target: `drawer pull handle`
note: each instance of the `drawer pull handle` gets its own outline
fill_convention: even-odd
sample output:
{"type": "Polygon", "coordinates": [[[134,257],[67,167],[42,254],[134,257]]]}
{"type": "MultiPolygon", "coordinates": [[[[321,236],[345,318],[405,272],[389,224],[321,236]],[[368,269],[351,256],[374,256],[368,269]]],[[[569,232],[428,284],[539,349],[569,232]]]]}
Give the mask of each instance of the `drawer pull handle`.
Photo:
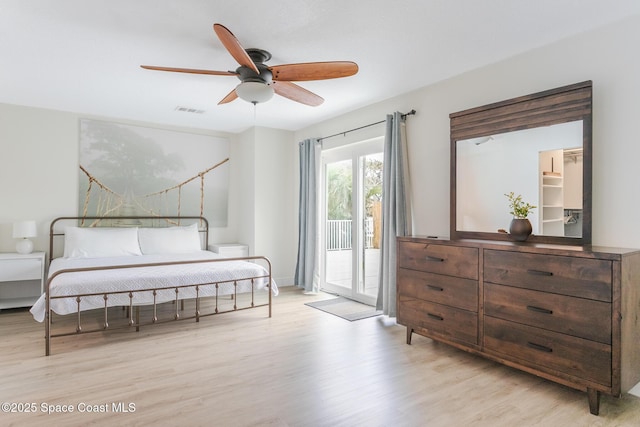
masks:
{"type": "Polygon", "coordinates": [[[445,260],[442,258],[431,256],[427,256],[426,259],[427,261],[438,262],[442,262],[445,260]]]}
{"type": "Polygon", "coordinates": [[[537,350],[550,353],[554,350],[553,349],[546,346],[545,346],[530,342],[527,342],[527,346],[536,350],[537,350]]]}
{"type": "Polygon", "coordinates": [[[528,268],[527,273],[532,275],[549,276],[553,276],[553,274],[552,272],[529,269],[528,268]]]}
{"type": "Polygon", "coordinates": [[[428,313],[427,312],[427,316],[434,319],[441,321],[442,321],[445,319],[442,317],[434,314],[428,313]]]}
{"type": "Polygon", "coordinates": [[[444,290],[442,287],[440,287],[432,285],[427,285],[427,286],[429,289],[441,292],[444,290]]]}
{"type": "Polygon", "coordinates": [[[553,311],[547,309],[534,306],[527,306],[527,308],[528,310],[540,313],[547,314],[553,314],[553,311]]]}

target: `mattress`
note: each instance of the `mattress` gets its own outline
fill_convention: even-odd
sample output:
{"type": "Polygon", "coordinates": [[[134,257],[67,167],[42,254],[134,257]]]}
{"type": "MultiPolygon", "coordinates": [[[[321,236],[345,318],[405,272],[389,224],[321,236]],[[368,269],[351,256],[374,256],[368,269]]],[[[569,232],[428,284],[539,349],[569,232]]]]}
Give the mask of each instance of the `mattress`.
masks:
{"type": "MultiPolygon", "coordinates": [[[[107,306],[126,306],[130,305],[129,290],[138,290],[166,288],[158,291],[155,297],[156,304],[176,299],[176,286],[199,284],[198,295],[201,297],[217,295],[215,283],[219,283],[217,292],[219,296],[252,291],[251,277],[263,276],[253,281],[253,285],[258,289],[265,289],[269,279],[267,270],[257,263],[246,261],[220,261],[213,262],[151,266],[144,266],[132,268],[111,268],[97,271],[65,272],[53,278],[50,285],[51,296],[86,294],[99,294],[81,297],[80,307],[81,311],[105,307],[104,292],[124,292],[108,296],[107,306]]],[[[52,277],[56,272],[68,269],[135,265],[153,263],[225,259],[207,250],[183,254],[127,256],[100,258],[59,258],[52,260],[47,277],[52,277]]],[[[58,314],[76,313],[78,306],[75,298],[52,298],[50,304],[51,310],[58,314]]],[[[43,294],[30,310],[35,320],[42,322],[45,316],[47,295],[43,294]]],[[[133,292],[133,305],[153,304],[154,299],[153,291],[133,292]]],[[[196,298],[196,288],[191,286],[186,288],[179,288],[178,299],[196,298]]],[[[277,286],[272,279],[271,288],[274,295],[278,294],[277,286]]]]}

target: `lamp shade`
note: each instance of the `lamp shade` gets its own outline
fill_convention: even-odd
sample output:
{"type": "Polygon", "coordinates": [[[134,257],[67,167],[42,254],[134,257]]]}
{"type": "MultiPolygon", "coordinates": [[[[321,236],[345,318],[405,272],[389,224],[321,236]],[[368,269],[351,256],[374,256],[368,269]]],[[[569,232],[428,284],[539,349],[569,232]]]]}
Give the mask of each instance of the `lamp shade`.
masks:
{"type": "Polygon", "coordinates": [[[28,238],[37,236],[37,229],[35,221],[30,220],[28,221],[22,221],[13,223],[13,238],[28,238]]]}
{"type": "Polygon", "coordinates": [[[238,85],[235,90],[238,97],[248,102],[255,104],[268,101],[273,97],[274,91],[272,87],[266,83],[256,82],[243,82],[238,85]]]}

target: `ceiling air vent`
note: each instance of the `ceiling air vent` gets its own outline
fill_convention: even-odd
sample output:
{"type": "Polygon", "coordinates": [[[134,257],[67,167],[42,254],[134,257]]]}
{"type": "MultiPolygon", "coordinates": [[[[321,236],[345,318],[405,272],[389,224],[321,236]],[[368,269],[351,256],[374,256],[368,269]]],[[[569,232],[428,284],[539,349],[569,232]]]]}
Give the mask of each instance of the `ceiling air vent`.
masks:
{"type": "Polygon", "coordinates": [[[201,114],[205,113],[205,110],[198,109],[187,107],[181,106],[177,106],[175,109],[175,111],[190,113],[201,114]]]}

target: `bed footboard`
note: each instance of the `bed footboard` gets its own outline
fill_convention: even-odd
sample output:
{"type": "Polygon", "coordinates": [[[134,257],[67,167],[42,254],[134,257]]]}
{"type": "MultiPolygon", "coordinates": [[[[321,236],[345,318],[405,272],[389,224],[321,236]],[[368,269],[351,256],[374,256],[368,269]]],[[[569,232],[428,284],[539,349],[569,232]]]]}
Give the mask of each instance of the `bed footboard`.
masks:
{"type": "Polygon", "coordinates": [[[194,319],[198,323],[201,318],[235,311],[264,307],[268,308],[268,318],[272,317],[273,286],[271,264],[268,258],[261,256],[251,256],[251,257],[141,264],[59,270],[47,280],[45,299],[45,355],[51,355],[51,338],[105,331],[111,329],[135,328],[138,332],[140,327],[173,321],[194,319]],[[92,271],[174,265],[218,263],[232,261],[245,261],[264,263],[266,274],[258,276],[211,282],[178,285],[167,287],[156,287],[58,296],[51,295],[50,287],[55,278],[65,274],[92,271]],[[75,316],[75,330],[54,334],[52,330],[52,300],[63,299],[73,299],[76,305],[75,316]],[[103,310],[103,315],[100,327],[85,328],[82,322],[82,302],[89,297],[100,297],[104,302],[103,308],[94,310],[103,310]],[[118,306],[127,307],[127,324],[114,327],[110,323],[109,308],[114,306],[110,301],[117,297],[119,301],[118,306]],[[175,307],[171,318],[158,319],[158,305],[173,302],[175,307]],[[241,282],[250,282],[250,292],[241,292],[249,298],[244,305],[239,305],[239,286],[241,282]],[[261,292],[267,291],[267,302],[256,302],[257,281],[266,282],[261,292]],[[153,302],[141,305],[136,303],[136,296],[143,293],[151,294],[153,302]],[[151,317],[143,322],[140,318],[140,307],[148,307],[151,312],[151,317]],[[230,296],[234,304],[230,307],[221,308],[220,301],[223,296],[230,296]],[[194,310],[185,309],[183,304],[185,299],[195,301],[194,310]],[[208,312],[202,312],[202,302],[206,299],[209,303],[208,312]],[[221,292],[222,288],[232,286],[232,292],[221,292]],[[166,297],[168,291],[174,295],[170,301],[166,297]],[[122,305],[122,297],[126,298],[128,304],[122,305]],[[159,298],[162,293],[165,298],[159,298]],[[207,293],[202,292],[207,289],[207,293]]]}

